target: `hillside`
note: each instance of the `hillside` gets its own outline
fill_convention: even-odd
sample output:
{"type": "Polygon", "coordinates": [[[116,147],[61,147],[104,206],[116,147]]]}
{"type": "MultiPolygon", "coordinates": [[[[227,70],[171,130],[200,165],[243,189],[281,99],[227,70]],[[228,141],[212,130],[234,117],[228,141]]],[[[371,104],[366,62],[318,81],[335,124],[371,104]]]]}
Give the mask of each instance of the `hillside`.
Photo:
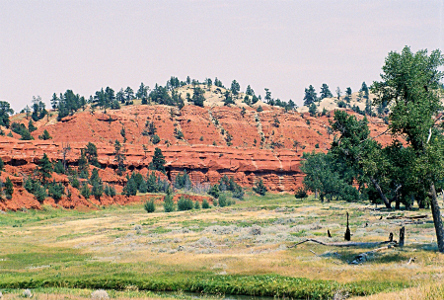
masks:
{"type": "MultiPolygon", "coordinates": [[[[57,112],[51,111],[46,117],[34,123],[38,129],[31,133],[35,140],[20,141],[20,135],[13,133],[13,137],[0,136],[0,156],[6,164],[6,171],[2,175],[3,182],[10,176],[16,189],[12,199],[0,202],[0,209],[38,208],[41,204],[23,188],[25,178],[33,174],[38,162],[45,152],[51,161],[63,160],[63,148],[71,147],[64,155],[68,164],[76,169],[81,150],[89,141],[97,146],[100,175],[104,183],[115,186],[120,193],[127,180],[125,176],[133,171],[146,175],[156,146],[161,149],[166,161],[166,178],[172,183],[179,172],[187,171],[194,185],[207,185],[217,183],[223,175],[234,178],[237,183],[245,187],[251,187],[261,178],[269,190],[275,192],[291,192],[302,186],[303,175],[299,169],[302,152],[326,151],[334,138],[329,125],[334,113],[315,116],[302,112],[290,111],[260,103],[251,107],[236,99],[236,105],[224,106],[219,91],[223,94],[222,88],[212,87],[205,94],[205,106],[186,105],[181,109],[164,105],[141,105],[139,101],[115,110],[93,109],[89,106],[57,122],[57,112]],[[117,176],[114,144],[117,139],[123,146],[128,172],[122,176],[117,176]],[[159,141],[154,144],[149,133],[149,124],[154,124],[159,141]],[[48,140],[38,140],[45,130],[53,137],[48,140]],[[264,111],[256,111],[259,104],[264,111]]],[[[129,200],[122,196],[112,199],[96,201],[84,199],[69,184],[68,176],[53,173],[53,177],[72,191],[71,200],[60,203],[65,207],[98,205],[102,202],[124,202],[141,200],[137,198],[129,200]]],[[[368,118],[373,137],[386,130],[386,126],[380,118],[368,118]]],[[[27,125],[30,120],[23,113],[12,117],[10,122],[18,122],[27,125]]],[[[391,137],[383,134],[377,139],[384,144],[390,143],[391,137]]],[[[178,89],[179,93],[186,94],[191,87],[187,86],[178,89]]],[[[3,132],[10,133],[9,129],[3,128],[3,132]]],[[[321,106],[330,100],[325,98],[321,106]]],[[[246,96],[241,94],[239,100],[246,96]]]]}

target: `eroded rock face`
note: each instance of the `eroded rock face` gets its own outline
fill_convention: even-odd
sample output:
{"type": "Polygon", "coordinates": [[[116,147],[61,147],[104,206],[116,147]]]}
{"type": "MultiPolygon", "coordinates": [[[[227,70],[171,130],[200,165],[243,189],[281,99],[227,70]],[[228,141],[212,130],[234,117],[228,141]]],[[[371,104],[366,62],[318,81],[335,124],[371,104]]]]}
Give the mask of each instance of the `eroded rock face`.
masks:
{"type": "MultiPolygon", "coordinates": [[[[281,192],[291,192],[302,186],[303,175],[299,168],[303,152],[320,151],[327,151],[334,137],[329,129],[333,113],[314,118],[307,113],[287,112],[279,108],[264,106],[264,111],[258,113],[255,109],[247,107],[243,115],[241,107],[197,107],[189,104],[181,110],[166,106],[126,106],[119,110],[108,110],[106,114],[100,111],[92,112],[88,110],[65,118],[61,122],[56,122],[56,114],[49,119],[45,118],[35,123],[38,128],[33,134],[35,141],[21,141],[16,134],[13,138],[0,136],[0,154],[6,165],[1,177],[3,182],[8,176],[17,188],[12,200],[0,201],[0,209],[38,208],[41,204],[22,188],[23,178],[33,173],[39,160],[46,153],[51,160],[61,160],[65,157],[67,164],[76,167],[80,156],[80,150],[89,142],[95,143],[98,150],[98,160],[102,167],[99,174],[104,182],[115,186],[119,193],[126,181],[125,176],[118,176],[115,171],[116,167],[114,143],[117,139],[123,146],[126,158],[125,162],[130,172],[135,170],[146,176],[155,148],[160,148],[165,157],[167,173],[163,178],[173,182],[178,173],[187,170],[193,183],[198,184],[215,184],[224,175],[234,178],[239,185],[251,187],[260,177],[270,191],[281,192]],[[154,146],[146,130],[146,122],[154,122],[160,142],[154,146]],[[45,141],[37,138],[45,129],[53,138],[45,141]],[[183,138],[179,137],[179,132],[183,132],[183,138]]],[[[91,206],[95,199],[84,199],[74,188],[70,199],[65,199],[58,204],[68,208],[79,206],[91,206]]],[[[370,118],[371,135],[376,136],[387,128],[381,120],[370,118]]],[[[135,199],[119,199],[114,200],[105,198],[97,204],[117,201],[121,203],[139,201],[135,199]]],[[[388,135],[381,135],[377,139],[384,144],[389,144],[392,138],[388,135]]],[[[62,175],[53,174],[57,181],[68,185],[68,178],[62,175]]],[[[21,117],[20,122],[27,124],[28,119],[21,117]]]]}

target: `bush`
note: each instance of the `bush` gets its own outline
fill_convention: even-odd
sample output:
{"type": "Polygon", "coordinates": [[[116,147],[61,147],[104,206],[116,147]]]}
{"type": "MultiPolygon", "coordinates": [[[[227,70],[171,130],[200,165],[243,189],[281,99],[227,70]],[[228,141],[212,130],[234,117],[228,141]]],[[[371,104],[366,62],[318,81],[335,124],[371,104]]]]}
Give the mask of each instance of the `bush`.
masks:
{"type": "Polygon", "coordinates": [[[220,194],[219,196],[218,203],[220,207],[224,207],[228,205],[227,199],[225,194],[220,194]]]}
{"type": "Polygon", "coordinates": [[[178,200],[177,204],[178,210],[181,211],[192,210],[193,208],[193,204],[192,200],[182,197],[178,200]]]}
{"type": "Polygon", "coordinates": [[[266,195],[267,189],[264,184],[261,178],[257,183],[256,181],[256,186],[253,187],[253,191],[262,196],[266,195]]]}
{"type": "Polygon", "coordinates": [[[301,199],[306,198],[308,196],[306,190],[303,188],[299,188],[295,193],[295,198],[298,199],[298,198],[301,199]]]}
{"type": "Polygon", "coordinates": [[[63,164],[61,160],[58,160],[56,164],[54,166],[54,172],[58,174],[64,174],[65,172],[65,170],[63,164]]]}
{"type": "Polygon", "coordinates": [[[202,203],[202,209],[209,209],[210,207],[209,203],[205,198],[202,203]]]}
{"type": "Polygon", "coordinates": [[[7,177],[5,184],[5,191],[6,197],[7,199],[11,199],[14,191],[13,185],[9,177],[7,177]]]}
{"type": "Polygon", "coordinates": [[[197,201],[196,200],[194,207],[194,209],[199,210],[201,209],[200,203],[197,201]]]}
{"type": "Polygon", "coordinates": [[[209,189],[208,194],[217,199],[219,196],[220,192],[219,185],[216,184],[216,185],[211,186],[210,191],[209,189]]]}
{"type": "Polygon", "coordinates": [[[139,186],[139,192],[142,193],[147,193],[148,189],[145,179],[144,181],[143,179],[139,186]]]}
{"type": "Polygon", "coordinates": [[[63,194],[64,195],[65,193],[65,188],[63,184],[61,183],[56,183],[54,180],[48,187],[48,195],[54,199],[55,200],[60,200],[63,194]]]}
{"type": "Polygon", "coordinates": [[[39,135],[38,138],[42,140],[47,140],[52,139],[52,138],[47,130],[45,129],[42,135],[39,135]]]}
{"type": "Polygon", "coordinates": [[[123,190],[122,194],[128,196],[135,196],[137,193],[137,189],[138,191],[137,185],[134,179],[132,178],[130,178],[127,182],[127,183],[123,190]]]}
{"type": "Polygon", "coordinates": [[[89,198],[91,195],[91,191],[87,184],[84,184],[84,185],[81,190],[81,194],[85,199],[89,199],[89,198]]]}
{"type": "Polygon", "coordinates": [[[165,197],[163,204],[164,210],[166,212],[171,212],[175,210],[174,203],[172,199],[173,199],[173,196],[171,194],[167,194],[165,197]]]}
{"type": "Polygon", "coordinates": [[[144,204],[144,208],[147,213],[153,213],[155,210],[155,205],[153,200],[149,200],[144,204]]]}
{"type": "Polygon", "coordinates": [[[152,143],[155,145],[159,143],[160,141],[160,139],[158,135],[153,135],[151,139],[152,143]]]}

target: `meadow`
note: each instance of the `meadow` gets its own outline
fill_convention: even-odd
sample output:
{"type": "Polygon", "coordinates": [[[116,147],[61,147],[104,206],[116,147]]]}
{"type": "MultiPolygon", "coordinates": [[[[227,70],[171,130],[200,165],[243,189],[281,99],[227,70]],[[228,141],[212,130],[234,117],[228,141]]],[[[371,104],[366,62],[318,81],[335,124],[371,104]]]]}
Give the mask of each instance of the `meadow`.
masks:
{"type": "Polygon", "coordinates": [[[46,206],[41,211],[29,210],[0,213],[0,290],[4,299],[23,299],[23,289],[31,289],[34,299],[91,299],[91,292],[104,288],[112,299],[192,299],[196,297],[204,299],[238,299],[234,295],[250,297],[305,299],[342,299],[348,297],[359,299],[439,299],[444,298],[444,285],[440,284],[444,274],[444,259],[437,251],[433,225],[429,210],[403,211],[380,210],[365,203],[350,203],[339,201],[322,203],[312,198],[300,200],[289,194],[268,194],[262,197],[247,193],[244,201],[238,201],[234,206],[166,213],[160,205],[153,214],[145,212],[142,205],[98,207],[88,211],[56,209],[46,206]],[[376,253],[357,266],[349,263],[359,254],[373,249],[359,247],[339,248],[308,242],[294,247],[295,243],[311,238],[326,242],[343,241],[346,223],[346,212],[350,213],[350,226],[353,242],[375,242],[387,240],[391,231],[397,240],[400,226],[406,226],[406,243],[404,247],[395,247],[376,253]],[[402,217],[425,214],[427,218],[413,220],[402,217]],[[327,238],[327,229],[333,235],[327,238]]]}

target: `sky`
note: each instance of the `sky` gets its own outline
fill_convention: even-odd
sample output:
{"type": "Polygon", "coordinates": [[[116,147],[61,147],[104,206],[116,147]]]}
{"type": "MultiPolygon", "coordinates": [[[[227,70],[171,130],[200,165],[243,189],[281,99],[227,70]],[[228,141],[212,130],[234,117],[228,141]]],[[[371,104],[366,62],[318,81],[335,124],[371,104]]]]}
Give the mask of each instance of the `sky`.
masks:
{"type": "Polygon", "coordinates": [[[86,97],[108,85],[116,91],[129,86],[136,91],[141,82],[152,88],[157,83],[164,85],[171,75],[185,81],[187,76],[202,81],[206,78],[219,78],[226,87],[235,79],[240,83],[243,92],[248,84],[259,94],[264,95],[264,88],[270,89],[272,97],[287,101],[291,99],[301,106],[305,88],[312,84],[318,93],[322,83],[327,83],[333,93],[338,85],[343,92],[348,86],[357,92],[364,80],[369,85],[378,78],[386,56],[391,51],[401,51],[406,44],[414,51],[422,49],[444,49],[443,27],[444,0],[413,1],[363,0],[340,1],[326,0],[260,0],[252,1],[184,0],[180,1],[104,0],[0,0],[0,100],[9,102],[14,110],[18,111],[31,104],[32,97],[39,95],[48,105],[52,94],[64,92],[68,89],[86,97]]]}

